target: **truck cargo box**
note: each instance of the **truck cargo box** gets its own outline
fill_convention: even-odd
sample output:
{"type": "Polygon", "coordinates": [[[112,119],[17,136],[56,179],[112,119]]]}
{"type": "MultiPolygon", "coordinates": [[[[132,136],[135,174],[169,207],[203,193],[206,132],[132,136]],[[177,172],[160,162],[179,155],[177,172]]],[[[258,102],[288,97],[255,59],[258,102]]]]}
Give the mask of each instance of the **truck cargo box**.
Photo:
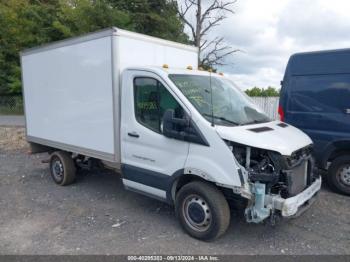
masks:
{"type": "Polygon", "coordinates": [[[120,97],[120,74],[125,67],[138,66],[161,66],[166,63],[174,67],[184,68],[189,65],[197,68],[197,48],[177,43],[114,28],[65,40],[44,46],[27,50],[21,53],[22,74],[27,141],[118,163],[120,162],[120,97]]]}

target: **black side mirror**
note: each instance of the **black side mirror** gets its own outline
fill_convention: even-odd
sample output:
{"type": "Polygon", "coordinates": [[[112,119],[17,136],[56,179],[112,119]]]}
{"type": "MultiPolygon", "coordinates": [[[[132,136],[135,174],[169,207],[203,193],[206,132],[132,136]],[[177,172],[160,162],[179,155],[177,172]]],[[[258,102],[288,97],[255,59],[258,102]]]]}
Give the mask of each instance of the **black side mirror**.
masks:
{"type": "Polygon", "coordinates": [[[175,118],[175,114],[173,109],[169,109],[167,110],[166,110],[163,116],[163,132],[164,136],[171,138],[174,138],[183,140],[185,135],[183,131],[185,127],[189,127],[189,119],[175,118]]]}
{"type": "Polygon", "coordinates": [[[174,110],[168,108],[163,116],[163,135],[167,137],[181,140],[199,144],[206,146],[210,146],[200,131],[192,121],[188,117],[182,118],[175,118],[174,110]]]}

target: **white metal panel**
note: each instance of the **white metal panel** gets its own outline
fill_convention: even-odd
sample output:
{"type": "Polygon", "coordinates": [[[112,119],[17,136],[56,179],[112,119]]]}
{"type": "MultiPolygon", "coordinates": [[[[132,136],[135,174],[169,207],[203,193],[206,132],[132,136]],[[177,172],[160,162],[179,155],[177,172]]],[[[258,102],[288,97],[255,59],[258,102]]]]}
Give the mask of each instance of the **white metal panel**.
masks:
{"type": "Polygon", "coordinates": [[[122,36],[118,36],[119,56],[119,69],[122,70],[128,67],[139,66],[161,66],[164,64],[168,64],[172,68],[185,68],[190,65],[195,69],[197,66],[197,51],[193,48],[184,48],[183,45],[177,44],[169,45],[167,41],[150,41],[146,36],[145,39],[126,36],[120,35],[122,36]]]}
{"type": "MultiPolygon", "coordinates": [[[[122,112],[121,144],[122,148],[122,162],[131,165],[154,171],[160,173],[170,175],[183,166],[184,170],[191,170],[191,174],[199,175],[208,180],[227,186],[241,186],[241,182],[238,173],[238,167],[235,163],[233,155],[225,143],[208,121],[205,120],[183,94],[168,77],[168,73],[164,70],[157,68],[150,68],[150,71],[155,72],[154,76],[163,82],[169,89],[186,111],[189,110],[191,117],[208,142],[210,146],[204,146],[193,143],[189,143],[189,147],[185,154],[181,148],[184,142],[174,139],[169,139],[146,129],[142,130],[142,126],[134,118],[130,118],[130,115],[134,115],[133,106],[129,114],[122,112]],[[155,164],[150,162],[149,165],[145,160],[143,164],[136,157],[141,155],[146,157],[154,156],[157,157],[155,164]],[[136,131],[140,135],[139,139],[133,139],[135,142],[126,133],[136,131]],[[146,135],[147,137],[141,144],[140,139],[146,135]],[[186,157],[184,166],[181,157],[186,157]],[[138,153],[133,155],[133,151],[138,153]]],[[[129,83],[123,87],[123,99],[121,103],[123,108],[130,104],[133,104],[131,82],[130,77],[126,74],[123,76],[129,78],[129,83]]],[[[126,71],[131,75],[153,75],[150,73],[141,71],[136,73],[136,68],[134,72],[126,71]]],[[[181,71],[175,70],[179,73],[204,74],[204,72],[190,71],[191,70],[181,71]]],[[[171,73],[175,72],[170,68],[171,73]]]]}
{"type": "Polygon", "coordinates": [[[80,147],[111,154],[114,154],[113,117],[112,86],[111,36],[102,38],[26,55],[22,55],[22,62],[27,130],[27,135],[80,147]]]}
{"type": "MultiPolygon", "coordinates": [[[[189,143],[187,142],[168,138],[161,134],[151,130],[138,122],[135,117],[134,96],[133,81],[135,76],[148,77],[156,79],[164,84],[166,84],[156,74],[148,72],[138,71],[127,71],[123,76],[123,83],[124,83],[122,92],[123,96],[121,103],[123,109],[121,117],[121,163],[170,176],[180,169],[183,168],[186,160],[189,148],[189,143]],[[138,138],[129,136],[129,133],[136,133],[140,136],[138,138]]],[[[167,84],[163,86],[167,88],[167,84]]],[[[171,90],[168,91],[172,94],[171,90]]]]}
{"type": "Polygon", "coordinates": [[[272,121],[272,122],[256,124],[255,125],[235,126],[232,127],[228,126],[217,126],[215,127],[219,135],[224,139],[253,147],[275,151],[280,153],[283,155],[289,156],[297,150],[312,144],[312,141],[309,136],[300,130],[290,125],[285,128],[276,125],[281,121],[272,121]],[[257,133],[253,132],[249,129],[258,128],[261,127],[267,127],[273,129],[265,132],[257,133]]]}

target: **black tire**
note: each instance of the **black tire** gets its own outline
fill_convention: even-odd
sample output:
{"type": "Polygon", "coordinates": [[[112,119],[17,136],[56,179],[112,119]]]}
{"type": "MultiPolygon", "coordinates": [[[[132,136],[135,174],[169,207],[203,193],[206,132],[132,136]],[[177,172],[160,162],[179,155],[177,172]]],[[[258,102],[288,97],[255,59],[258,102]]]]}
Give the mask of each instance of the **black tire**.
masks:
{"type": "Polygon", "coordinates": [[[183,229],[191,236],[198,239],[208,241],[213,240],[221,236],[228,228],[230,221],[230,211],[228,203],[222,192],[217,189],[214,185],[199,181],[194,181],[183,186],[176,195],[175,208],[176,214],[183,229]],[[197,226],[196,220],[204,223],[202,227],[197,226]]]}
{"type": "Polygon", "coordinates": [[[349,176],[350,178],[350,173],[348,172],[345,178],[341,174],[342,171],[344,171],[344,168],[350,167],[350,156],[340,156],[332,161],[327,174],[327,182],[330,187],[335,191],[343,194],[350,195],[350,183],[349,176]]]}
{"type": "Polygon", "coordinates": [[[53,153],[52,152],[50,159],[50,172],[53,179],[56,184],[63,186],[68,185],[74,182],[76,175],[76,169],[74,161],[69,153],[62,151],[57,151],[53,153]]]}

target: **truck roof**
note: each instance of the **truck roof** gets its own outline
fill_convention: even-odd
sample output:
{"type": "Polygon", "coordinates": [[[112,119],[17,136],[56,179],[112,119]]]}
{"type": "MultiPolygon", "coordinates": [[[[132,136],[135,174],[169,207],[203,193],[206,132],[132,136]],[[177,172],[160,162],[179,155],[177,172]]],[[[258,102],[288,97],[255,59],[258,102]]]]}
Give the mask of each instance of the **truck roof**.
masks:
{"type": "Polygon", "coordinates": [[[220,73],[213,73],[215,72],[210,73],[209,71],[203,70],[194,69],[180,68],[171,68],[170,66],[167,68],[163,66],[151,66],[147,67],[143,66],[144,67],[129,67],[124,70],[137,70],[150,71],[160,75],[179,74],[197,75],[210,76],[220,77],[224,77],[224,75],[220,73]]]}
{"type": "Polygon", "coordinates": [[[180,43],[159,38],[147,35],[120,29],[116,27],[112,27],[104,29],[98,31],[85,34],[45,44],[35,47],[23,50],[20,53],[22,56],[45,51],[53,49],[67,46],[96,39],[104,37],[113,35],[122,36],[126,37],[160,44],[180,48],[185,50],[194,51],[198,51],[197,47],[180,43]]]}
{"type": "Polygon", "coordinates": [[[286,70],[285,74],[285,78],[292,75],[307,75],[330,74],[341,74],[350,73],[350,48],[346,49],[330,50],[309,52],[299,53],[292,55],[289,60],[286,70]]]}

